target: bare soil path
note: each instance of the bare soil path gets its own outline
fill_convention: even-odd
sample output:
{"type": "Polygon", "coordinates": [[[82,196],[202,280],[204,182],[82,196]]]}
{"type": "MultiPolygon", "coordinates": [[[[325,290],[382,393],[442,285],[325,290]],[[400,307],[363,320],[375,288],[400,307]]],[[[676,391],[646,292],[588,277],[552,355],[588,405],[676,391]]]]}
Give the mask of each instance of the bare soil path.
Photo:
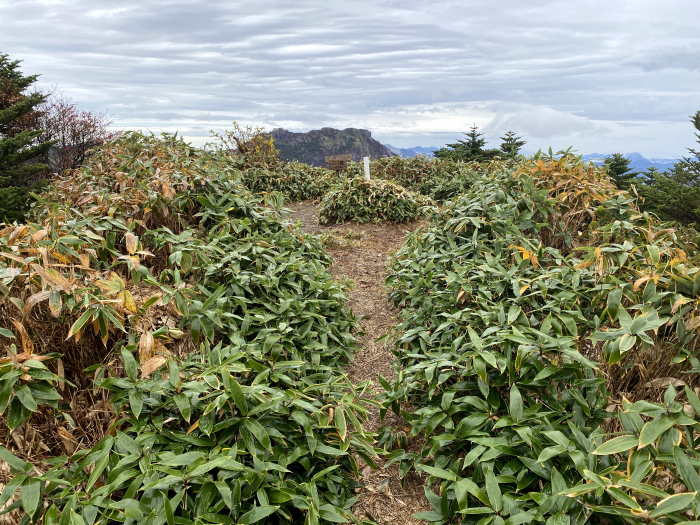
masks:
{"type": "MultiPolygon", "coordinates": [[[[387,303],[383,289],[388,257],[402,245],[407,235],[419,226],[419,222],[404,224],[364,224],[348,223],[332,226],[319,226],[316,206],[311,201],[288,205],[292,221],[300,221],[303,230],[307,233],[329,235],[332,243],[326,247],[334,261],[330,272],[337,278],[350,278],[356,287],[350,294],[349,305],[360,318],[365,334],[360,340],[361,349],[348,369],[349,376],[354,383],[371,380],[375,391],[384,391],[377,380],[379,373],[390,380],[395,374],[392,364],[394,357],[387,345],[375,342],[377,338],[386,333],[396,324],[399,312],[387,303]]],[[[412,524],[426,523],[411,517],[414,513],[431,509],[423,490],[423,482],[415,472],[408,475],[402,488],[399,477],[397,464],[383,470],[379,461],[380,470],[374,471],[368,467],[362,469],[364,488],[360,490],[360,498],[353,508],[354,515],[360,519],[370,519],[381,524],[412,524]]],[[[407,423],[390,412],[382,423],[376,410],[365,424],[366,431],[375,432],[382,426],[388,424],[398,430],[403,430],[407,423]]],[[[408,443],[408,450],[416,451],[420,450],[420,442],[414,440],[408,443]]]]}

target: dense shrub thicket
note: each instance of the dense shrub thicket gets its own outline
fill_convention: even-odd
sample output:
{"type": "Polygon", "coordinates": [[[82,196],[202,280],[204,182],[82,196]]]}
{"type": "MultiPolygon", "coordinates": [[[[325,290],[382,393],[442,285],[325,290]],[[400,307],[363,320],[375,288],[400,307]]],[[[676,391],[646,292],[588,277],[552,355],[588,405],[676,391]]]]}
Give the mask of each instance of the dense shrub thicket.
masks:
{"type": "MultiPolygon", "coordinates": [[[[372,178],[386,179],[413,191],[419,191],[427,195],[434,180],[451,179],[456,177],[468,170],[468,164],[464,163],[432,159],[422,156],[412,158],[390,157],[370,160],[370,170],[372,178]]],[[[363,163],[350,162],[348,168],[348,176],[355,177],[362,177],[364,172],[363,163]]]]}
{"type": "Polygon", "coordinates": [[[700,268],[673,230],[660,228],[655,219],[637,209],[633,195],[616,189],[603,173],[566,154],[559,159],[539,157],[526,166],[499,169],[476,180],[471,190],[432,218],[431,226],[417,231],[397,254],[387,281],[393,303],[403,307],[401,324],[396,328],[394,351],[399,361],[398,377],[392,383],[380,378],[387,391],[384,410],[391,409],[409,421],[412,436],[424,433],[426,440],[422,452],[392,451],[387,465],[398,463],[401,477],[414,468],[429,475],[425,492],[434,509],[416,516],[429,521],[509,525],[531,522],[552,524],[615,523],[675,523],[695,519],[700,509],[697,447],[700,401],[691,386],[697,385],[697,320],[700,268]]]}
{"type": "Polygon", "coordinates": [[[252,192],[278,192],[284,196],[286,200],[292,202],[317,199],[321,197],[326,193],[337,178],[335,172],[325,169],[304,164],[294,161],[277,165],[274,169],[255,167],[250,167],[242,170],[242,181],[252,192]]]}
{"type": "Polygon", "coordinates": [[[100,151],[85,167],[60,179],[42,198],[32,222],[0,230],[0,339],[11,355],[0,361],[0,432],[4,433],[0,455],[15,475],[0,496],[0,508],[16,499],[3,513],[23,509],[23,522],[64,523],[325,523],[346,521],[355,498],[356,457],[369,458],[375,454],[360,425],[368,406],[364,385],[350,385],[341,368],[356,348],[354,315],[345,308],[345,284],[334,282],[326,268],[330,260],[317,241],[282,220],[276,200],[256,197],[240,185],[239,173],[225,161],[168,136],[157,138],[129,132],[100,151]],[[32,450],[13,446],[7,432],[21,427],[22,436],[35,436],[42,446],[32,450]],[[94,379],[95,390],[71,386],[88,384],[94,379]]]}
{"type": "Polygon", "coordinates": [[[340,223],[349,220],[353,220],[360,223],[385,221],[397,223],[412,221],[421,215],[423,206],[429,204],[429,200],[419,194],[414,193],[390,181],[378,179],[368,180],[358,177],[344,179],[330,189],[322,199],[319,206],[319,223],[324,224],[340,223]]]}

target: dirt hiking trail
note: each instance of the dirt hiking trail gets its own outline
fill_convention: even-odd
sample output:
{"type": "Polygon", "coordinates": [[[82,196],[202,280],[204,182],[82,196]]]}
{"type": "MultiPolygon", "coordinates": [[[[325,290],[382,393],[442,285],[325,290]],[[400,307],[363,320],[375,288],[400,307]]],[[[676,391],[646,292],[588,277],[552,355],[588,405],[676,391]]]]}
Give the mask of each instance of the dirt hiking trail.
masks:
{"type": "MultiPolygon", "coordinates": [[[[300,221],[304,232],[332,236],[326,248],[335,261],[329,270],[338,279],[350,278],[354,283],[354,290],[349,293],[349,306],[360,319],[366,334],[360,340],[361,350],[347,369],[351,380],[355,383],[371,380],[375,391],[382,392],[382,388],[377,379],[379,373],[389,379],[396,377],[392,365],[394,357],[388,346],[374,341],[396,324],[399,311],[387,303],[383,289],[388,257],[402,245],[407,235],[420,226],[419,222],[403,224],[357,224],[353,222],[330,226],[319,226],[316,206],[311,202],[302,202],[285,206],[291,210],[290,218],[293,222],[300,221]]],[[[407,477],[403,488],[400,482],[397,463],[386,470],[381,468],[384,461],[377,461],[378,470],[374,471],[358,458],[358,465],[362,470],[361,482],[367,485],[359,491],[360,498],[352,510],[358,519],[371,519],[380,524],[412,525],[426,523],[411,516],[416,512],[432,510],[423,490],[423,481],[413,470],[407,477]]],[[[381,423],[378,410],[373,412],[363,427],[370,432],[375,432],[383,425],[390,425],[396,429],[408,431],[406,422],[389,411],[381,423]]],[[[408,451],[419,452],[422,444],[417,437],[408,442],[408,451]]]]}

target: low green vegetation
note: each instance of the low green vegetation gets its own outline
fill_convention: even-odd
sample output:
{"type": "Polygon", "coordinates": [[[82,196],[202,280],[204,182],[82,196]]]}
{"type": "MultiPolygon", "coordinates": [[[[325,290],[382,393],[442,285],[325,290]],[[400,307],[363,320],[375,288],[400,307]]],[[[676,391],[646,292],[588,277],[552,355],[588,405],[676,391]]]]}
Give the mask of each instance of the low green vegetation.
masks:
{"type": "MultiPolygon", "coordinates": [[[[453,162],[440,159],[432,159],[422,156],[412,158],[390,157],[370,160],[370,169],[371,177],[394,182],[412,191],[429,197],[436,201],[441,202],[456,197],[465,191],[470,185],[474,175],[481,167],[477,165],[460,162],[453,162]]],[[[362,177],[364,172],[362,163],[349,163],[348,176],[362,177]]]]}
{"type": "Polygon", "coordinates": [[[258,167],[252,167],[242,170],[242,181],[250,190],[256,193],[264,193],[278,192],[291,202],[319,199],[327,192],[337,177],[335,172],[324,168],[320,168],[296,162],[286,162],[272,170],[258,167]]]}
{"type": "Polygon", "coordinates": [[[368,180],[358,177],[348,177],[332,187],[323,197],[319,206],[319,223],[324,224],[335,224],[350,220],[361,223],[386,221],[396,223],[406,222],[414,220],[422,214],[423,206],[430,204],[429,200],[419,194],[414,193],[397,184],[386,180],[376,179],[368,180]]]}
{"type": "Polygon", "coordinates": [[[387,465],[397,463],[402,478],[412,469],[428,474],[425,492],[434,509],[415,516],[434,523],[518,524],[532,522],[552,524],[682,522],[700,510],[696,429],[700,423],[700,401],[692,389],[661,388],[660,398],[651,398],[649,380],[665,369],[689,385],[698,385],[695,327],[700,268],[673,230],[661,228],[652,217],[637,210],[634,195],[617,190],[604,174],[565,153],[560,159],[540,157],[524,168],[503,168],[477,180],[469,191],[434,216],[430,226],[416,232],[396,255],[387,282],[393,304],[402,307],[402,321],[395,331],[394,348],[399,367],[396,381],[380,379],[386,390],[385,408],[403,416],[412,428],[409,437],[421,434],[427,439],[420,453],[398,449],[389,454],[387,465]],[[631,378],[627,392],[618,390],[622,380],[631,378]]]}
{"type": "Polygon", "coordinates": [[[13,477],[0,496],[0,508],[19,490],[19,498],[3,512],[23,508],[25,522],[61,523],[325,523],[346,521],[356,497],[357,457],[372,463],[375,453],[361,425],[370,403],[366,385],[351,385],[341,368],[356,350],[357,321],[346,307],[346,284],[334,282],[327,270],[330,260],[317,241],[283,220],[274,195],[263,200],[240,185],[240,175],[227,162],[166,135],[158,138],[129,133],[111,143],[70,179],[62,179],[43,197],[30,223],[0,230],[0,337],[11,354],[0,362],[0,410],[7,428],[38,432],[49,446],[39,454],[15,450],[21,458],[0,446],[0,456],[11,468],[13,477]],[[90,391],[94,379],[93,403],[102,396],[112,418],[101,431],[80,424],[96,424],[69,400],[90,391]],[[48,439],[57,435],[82,436],[79,450],[48,439]],[[62,358],[61,377],[48,369],[57,358],[62,358]]]}

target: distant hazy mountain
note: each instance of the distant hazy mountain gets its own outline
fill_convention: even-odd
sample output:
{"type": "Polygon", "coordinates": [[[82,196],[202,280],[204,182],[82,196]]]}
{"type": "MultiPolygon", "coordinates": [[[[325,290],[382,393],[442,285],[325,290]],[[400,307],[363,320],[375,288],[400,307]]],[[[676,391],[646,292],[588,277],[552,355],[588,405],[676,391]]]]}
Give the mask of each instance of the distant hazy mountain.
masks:
{"type": "MultiPolygon", "coordinates": [[[[632,170],[642,172],[653,166],[661,172],[668,170],[679,160],[677,159],[671,159],[655,158],[647,159],[640,154],[635,152],[624,154],[624,156],[631,161],[629,166],[632,170]]],[[[592,161],[603,164],[605,158],[610,155],[594,153],[593,154],[583,155],[583,159],[592,161]]]]}
{"type": "Polygon", "coordinates": [[[433,152],[440,148],[434,147],[422,147],[418,146],[409,148],[400,148],[392,146],[387,144],[386,147],[398,155],[402,157],[406,157],[411,158],[417,155],[423,154],[429,157],[433,158],[433,152]]]}
{"type": "Polygon", "coordinates": [[[397,155],[392,151],[371,137],[371,132],[363,129],[349,128],[342,130],[331,128],[324,128],[303,133],[296,133],[280,128],[271,131],[275,146],[280,152],[283,160],[295,160],[316,166],[327,166],[324,156],[338,154],[352,154],[353,161],[359,161],[366,156],[377,158],[397,155]]]}

